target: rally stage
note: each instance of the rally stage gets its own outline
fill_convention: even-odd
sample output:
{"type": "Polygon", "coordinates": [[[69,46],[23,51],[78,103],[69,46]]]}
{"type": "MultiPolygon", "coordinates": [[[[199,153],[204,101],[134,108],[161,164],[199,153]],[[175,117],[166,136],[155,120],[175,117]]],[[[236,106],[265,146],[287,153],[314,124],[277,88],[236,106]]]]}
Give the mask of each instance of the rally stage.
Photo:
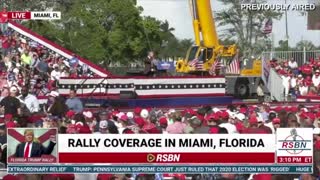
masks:
{"type": "Polygon", "coordinates": [[[94,106],[109,105],[117,107],[126,107],[131,108],[139,106],[140,107],[178,107],[222,104],[230,104],[235,100],[230,96],[226,96],[226,79],[223,77],[160,77],[156,78],[138,77],[128,77],[123,77],[91,78],[68,78],[60,79],[58,88],[61,95],[66,96],[68,95],[70,89],[76,89],[79,96],[87,106],[94,106]]]}

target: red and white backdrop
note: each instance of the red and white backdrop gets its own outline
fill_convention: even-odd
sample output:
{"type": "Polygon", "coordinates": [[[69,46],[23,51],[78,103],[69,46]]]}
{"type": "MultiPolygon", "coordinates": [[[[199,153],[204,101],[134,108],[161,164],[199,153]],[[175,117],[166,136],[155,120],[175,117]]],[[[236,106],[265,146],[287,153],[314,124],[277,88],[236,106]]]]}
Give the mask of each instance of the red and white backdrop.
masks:
{"type": "Polygon", "coordinates": [[[185,77],[151,78],[137,78],[123,77],[119,78],[115,77],[116,78],[105,78],[79,79],[61,79],[59,82],[59,93],[63,95],[69,94],[69,90],[72,88],[79,90],[76,92],[81,95],[99,95],[97,94],[106,95],[119,95],[121,91],[135,91],[139,97],[173,97],[200,96],[212,95],[217,96],[224,96],[225,94],[226,83],[224,77],[185,77]]]}

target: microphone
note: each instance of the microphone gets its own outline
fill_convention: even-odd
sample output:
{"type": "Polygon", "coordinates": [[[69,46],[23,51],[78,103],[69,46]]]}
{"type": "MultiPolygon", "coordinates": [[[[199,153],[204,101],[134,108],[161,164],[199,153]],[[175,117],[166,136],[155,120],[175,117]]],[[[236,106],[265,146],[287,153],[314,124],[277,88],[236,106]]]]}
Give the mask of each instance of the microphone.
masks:
{"type": "Polygon", "coordinates": [[[293,136],[293,141],[296,141],[296,137],[298,136],[296,129],[292,129],[290,132],[291,136],[293,136]]]}
{"type": "MultiPolygon", "coordinates": [[[[297,136],[298,136],[297,131],[296,129],[292,129],[290,132],[291,136],[293,136],[293,140],[295,143],[297,136]]],[[[292,150],[294,151],[295,154],[296,152],[296,150],[292,150]]]]}

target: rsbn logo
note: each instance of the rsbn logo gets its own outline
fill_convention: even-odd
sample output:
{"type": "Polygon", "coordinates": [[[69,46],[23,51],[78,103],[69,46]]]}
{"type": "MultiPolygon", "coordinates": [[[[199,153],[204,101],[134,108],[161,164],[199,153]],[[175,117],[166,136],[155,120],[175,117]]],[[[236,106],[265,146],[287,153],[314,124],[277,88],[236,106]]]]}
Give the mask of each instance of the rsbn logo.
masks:
{"type": "Polygon", "coordinates": [[[296,129],[292,129],[290,132],[290,135],[285,138],[285,140],[279,140],[282,144],[280,149],[277,150],[286,151],[291,154],[296,155],[301,153],[306,150],[312,150],[308,148],[307,147],[308,142],[312,142],[309,140],[305,140],[299,135],[298,134],[296,129]]]}

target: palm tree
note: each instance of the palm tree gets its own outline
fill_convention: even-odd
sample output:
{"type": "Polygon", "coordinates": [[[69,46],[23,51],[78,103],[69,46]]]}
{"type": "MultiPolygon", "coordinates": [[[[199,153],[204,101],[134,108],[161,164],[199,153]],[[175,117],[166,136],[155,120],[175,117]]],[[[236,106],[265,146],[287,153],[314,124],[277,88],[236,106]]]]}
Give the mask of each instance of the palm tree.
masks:
{"type": "MultiPolygon", "coordinates": [[[[219,37],[223,39],[228,39],[233,40],[237,42],[237,46],[241,49],[242,52],[247,52],[250,54],[254,54],[257,46],[266,47],[265,44],[261,46],[261,42],[264,42],[265,37],[262,35],[261,30],[264,24],[264,20],[269,19],[280,19],[283,13],[278,12],[256,11],[252,11],[242,10],[240,5],[238,1],[230,0],[217,0],[220,2],[226,7],[223,10],[214,12],[215,18],[216,26],[220,28],[222,33],[219,34],[219,37]]],[[[258,3],[263,3],[268,1],[263,0],[258,3]]],[[[259,48],[259,52],[264,49],[259,48]]]]}
{"type": "Polygon", "coordinates": [[[303,40],[299,42],[296,44],[296,49],[299,50],[304,50],[304,47],[307,51],[314,50],[316,49],[316,47],[311,41],[303,40]]]}
{"type": "Polygon", "coordinates": [[[172,30],[173,32],[175,29],[171,27],[170,26],[168,21],[166,20],[163,22],[161,22],[160,27],[161,31],[165,33],[167,33],[173,36],[172,30]]]}
{"type": "Polygon", "coordinates": [[[168,21],[166,19],[163,23],[162,21],[160,25],[160,30],[161,34],[160,35],[162,40],[161,44],[162,46],[162,43],[167,43],[170,39],[174,37],[174,34],[172,33],[175,29],[171,27],[170,26],[168,21]]]}

